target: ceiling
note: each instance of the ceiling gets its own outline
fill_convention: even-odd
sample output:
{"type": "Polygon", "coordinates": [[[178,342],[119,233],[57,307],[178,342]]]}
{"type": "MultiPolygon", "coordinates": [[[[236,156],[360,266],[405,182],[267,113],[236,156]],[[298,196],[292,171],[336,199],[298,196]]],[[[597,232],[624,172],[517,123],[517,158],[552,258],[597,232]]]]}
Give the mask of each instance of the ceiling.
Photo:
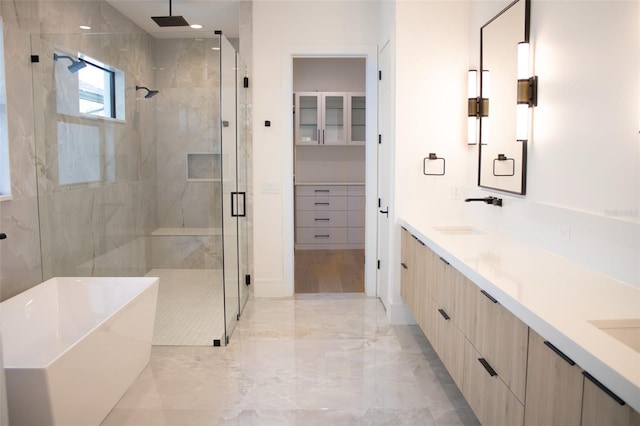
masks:
{"type": "Polygon", "coordinates": [[[156,38],[199,37],[209,37],[213,35],[215,30],[221,30],[228,39],[239,38],[239,11],[240,1],[236,0],[172,0],[172,15],[183,16],[189,24],[201,24],[203,29],[192,29],[188,27],[159,27],[150,17],[155,16],[169,16],[169,0],[105,0],[112,6],[144,30],[156,38]]]}

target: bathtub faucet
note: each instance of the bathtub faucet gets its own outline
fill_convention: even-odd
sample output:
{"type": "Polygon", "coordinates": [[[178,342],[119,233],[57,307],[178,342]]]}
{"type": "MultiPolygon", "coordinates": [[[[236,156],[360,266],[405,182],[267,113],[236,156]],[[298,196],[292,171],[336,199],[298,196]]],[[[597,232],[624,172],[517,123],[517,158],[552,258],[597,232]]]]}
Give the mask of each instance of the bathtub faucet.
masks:
{"type": "Polygon", "coordinates": [[[472,202],[477,201],[484,202],[484,203],[496,206],[502,207],[502,201],[504,201],[500,198],[490,196],[483,198],[469,198],[465,199],[465,202],[472,202]]]}

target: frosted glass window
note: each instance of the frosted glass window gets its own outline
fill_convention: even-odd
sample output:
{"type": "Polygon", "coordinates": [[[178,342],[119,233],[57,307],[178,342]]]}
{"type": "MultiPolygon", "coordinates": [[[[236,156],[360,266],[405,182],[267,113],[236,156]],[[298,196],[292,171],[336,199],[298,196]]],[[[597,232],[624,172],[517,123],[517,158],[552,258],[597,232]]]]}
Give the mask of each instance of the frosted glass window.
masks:
{"type": "Polygon", "coordinates": [[[4,57],[3,28],[2,22],[0,20],[0,198],[11,198],[11,189],[10,168],[7,113],[5,76],[4,57]]]}
{"type": "Polygon", "coordinates": [[[58,164],[59,184],[64,185],[82,183],[101,181],[100,142],[100,135],[99,128],[95,126],[58,122],[58,164]]]}

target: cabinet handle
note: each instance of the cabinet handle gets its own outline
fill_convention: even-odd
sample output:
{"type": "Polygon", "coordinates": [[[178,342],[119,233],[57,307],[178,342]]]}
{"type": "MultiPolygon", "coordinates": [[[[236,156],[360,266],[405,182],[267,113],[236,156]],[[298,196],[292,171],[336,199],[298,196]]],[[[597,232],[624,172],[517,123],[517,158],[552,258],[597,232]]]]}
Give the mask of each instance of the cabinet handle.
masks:
{"type": "Polygon", "coordinates": [[[315,189],[314,192],[317,193],[328,193],[331,191],[328,189],[315,189]]]}
{"type": "Polygon", "coordinates": [[[325,144],[325,131],[323,128],[322,133],[322,144],[325,144]]]}
{"type": "Polygon", "coordinates": [[[497,375],[497,374],[493,368],[490,365],[484,358],[478,358],[478,360],[489,374],[492,377],[497,375]]]}
{"type": "Polygon", "coordinates": [[[315,218],[315,221],[330,221],[330,218],[315,218]]]}
{"type": "Polygon", "coordinates": [[[451,265],[450,264],[448,261],[441,257],[438,258],[447,265],[451,265]]]}
{"type": "Polygon", "coordinates": [[[445,320],[450,320],[450,318],[446,312],[442,309],[438,309],[438,311],[442,316],[445,320]]]}
{"type": "Polygon", "coordinates": [[[6,239],[7,237],[8,236],[4,233],[0,233],[0,240],[6,239]]]}
{"type": "Polygon", "coordinates": [[[405,263],[401,263],[401,265],[404,269],[408,269],[408,267],[405,263]]]}
{"type": "Polygon", "coordinates": [[[320,134],[320,129],[318,129],[317,132],[317,143],[319,144],[321,143],[320,134]]]}
{"type": "Polygon", "coordinates": [[[572,366],[575,365],[575,362],[556,347],[551,343],[548,341],[544,341],[544,344],[548,347],[565,361],[572,366]]]}
{"type": "Polygon", "coordinates": [[[481,293],[487,297],[490,300],[494,303],[498,303],[498,301],[487,292],[485,290],[481,290],[481,293]]]}
{"type": "Polygon", "coordinates": [[[327,206],[331,204],[328,202],[316,202],[315,205],[327,205],[327,206]]]}
{"type": "Polygon", "coordinates": [[[621,399],[614,393],[604,385],[592,376],[592,375],[585,371],[583,371],[583,375],[609,396],[620,405],[625,405],[625,402],[621,399]]]}
{"type": "Polygon", "coordinates": [[[315,238],[330,238],[330,235],[325,234],[317,235],[316,233],[315,238]]]}

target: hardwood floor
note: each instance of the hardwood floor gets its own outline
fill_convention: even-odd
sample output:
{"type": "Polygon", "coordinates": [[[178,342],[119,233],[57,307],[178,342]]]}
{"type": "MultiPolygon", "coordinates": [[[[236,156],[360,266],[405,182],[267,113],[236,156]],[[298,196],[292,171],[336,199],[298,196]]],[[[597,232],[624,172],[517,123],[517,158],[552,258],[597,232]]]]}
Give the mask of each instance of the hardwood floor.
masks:
{"type": "Polygon", "coordinates": [[[341,293],[364,292],[364,249],[355,250],[295,250],[295,293],[341,293]]]}

